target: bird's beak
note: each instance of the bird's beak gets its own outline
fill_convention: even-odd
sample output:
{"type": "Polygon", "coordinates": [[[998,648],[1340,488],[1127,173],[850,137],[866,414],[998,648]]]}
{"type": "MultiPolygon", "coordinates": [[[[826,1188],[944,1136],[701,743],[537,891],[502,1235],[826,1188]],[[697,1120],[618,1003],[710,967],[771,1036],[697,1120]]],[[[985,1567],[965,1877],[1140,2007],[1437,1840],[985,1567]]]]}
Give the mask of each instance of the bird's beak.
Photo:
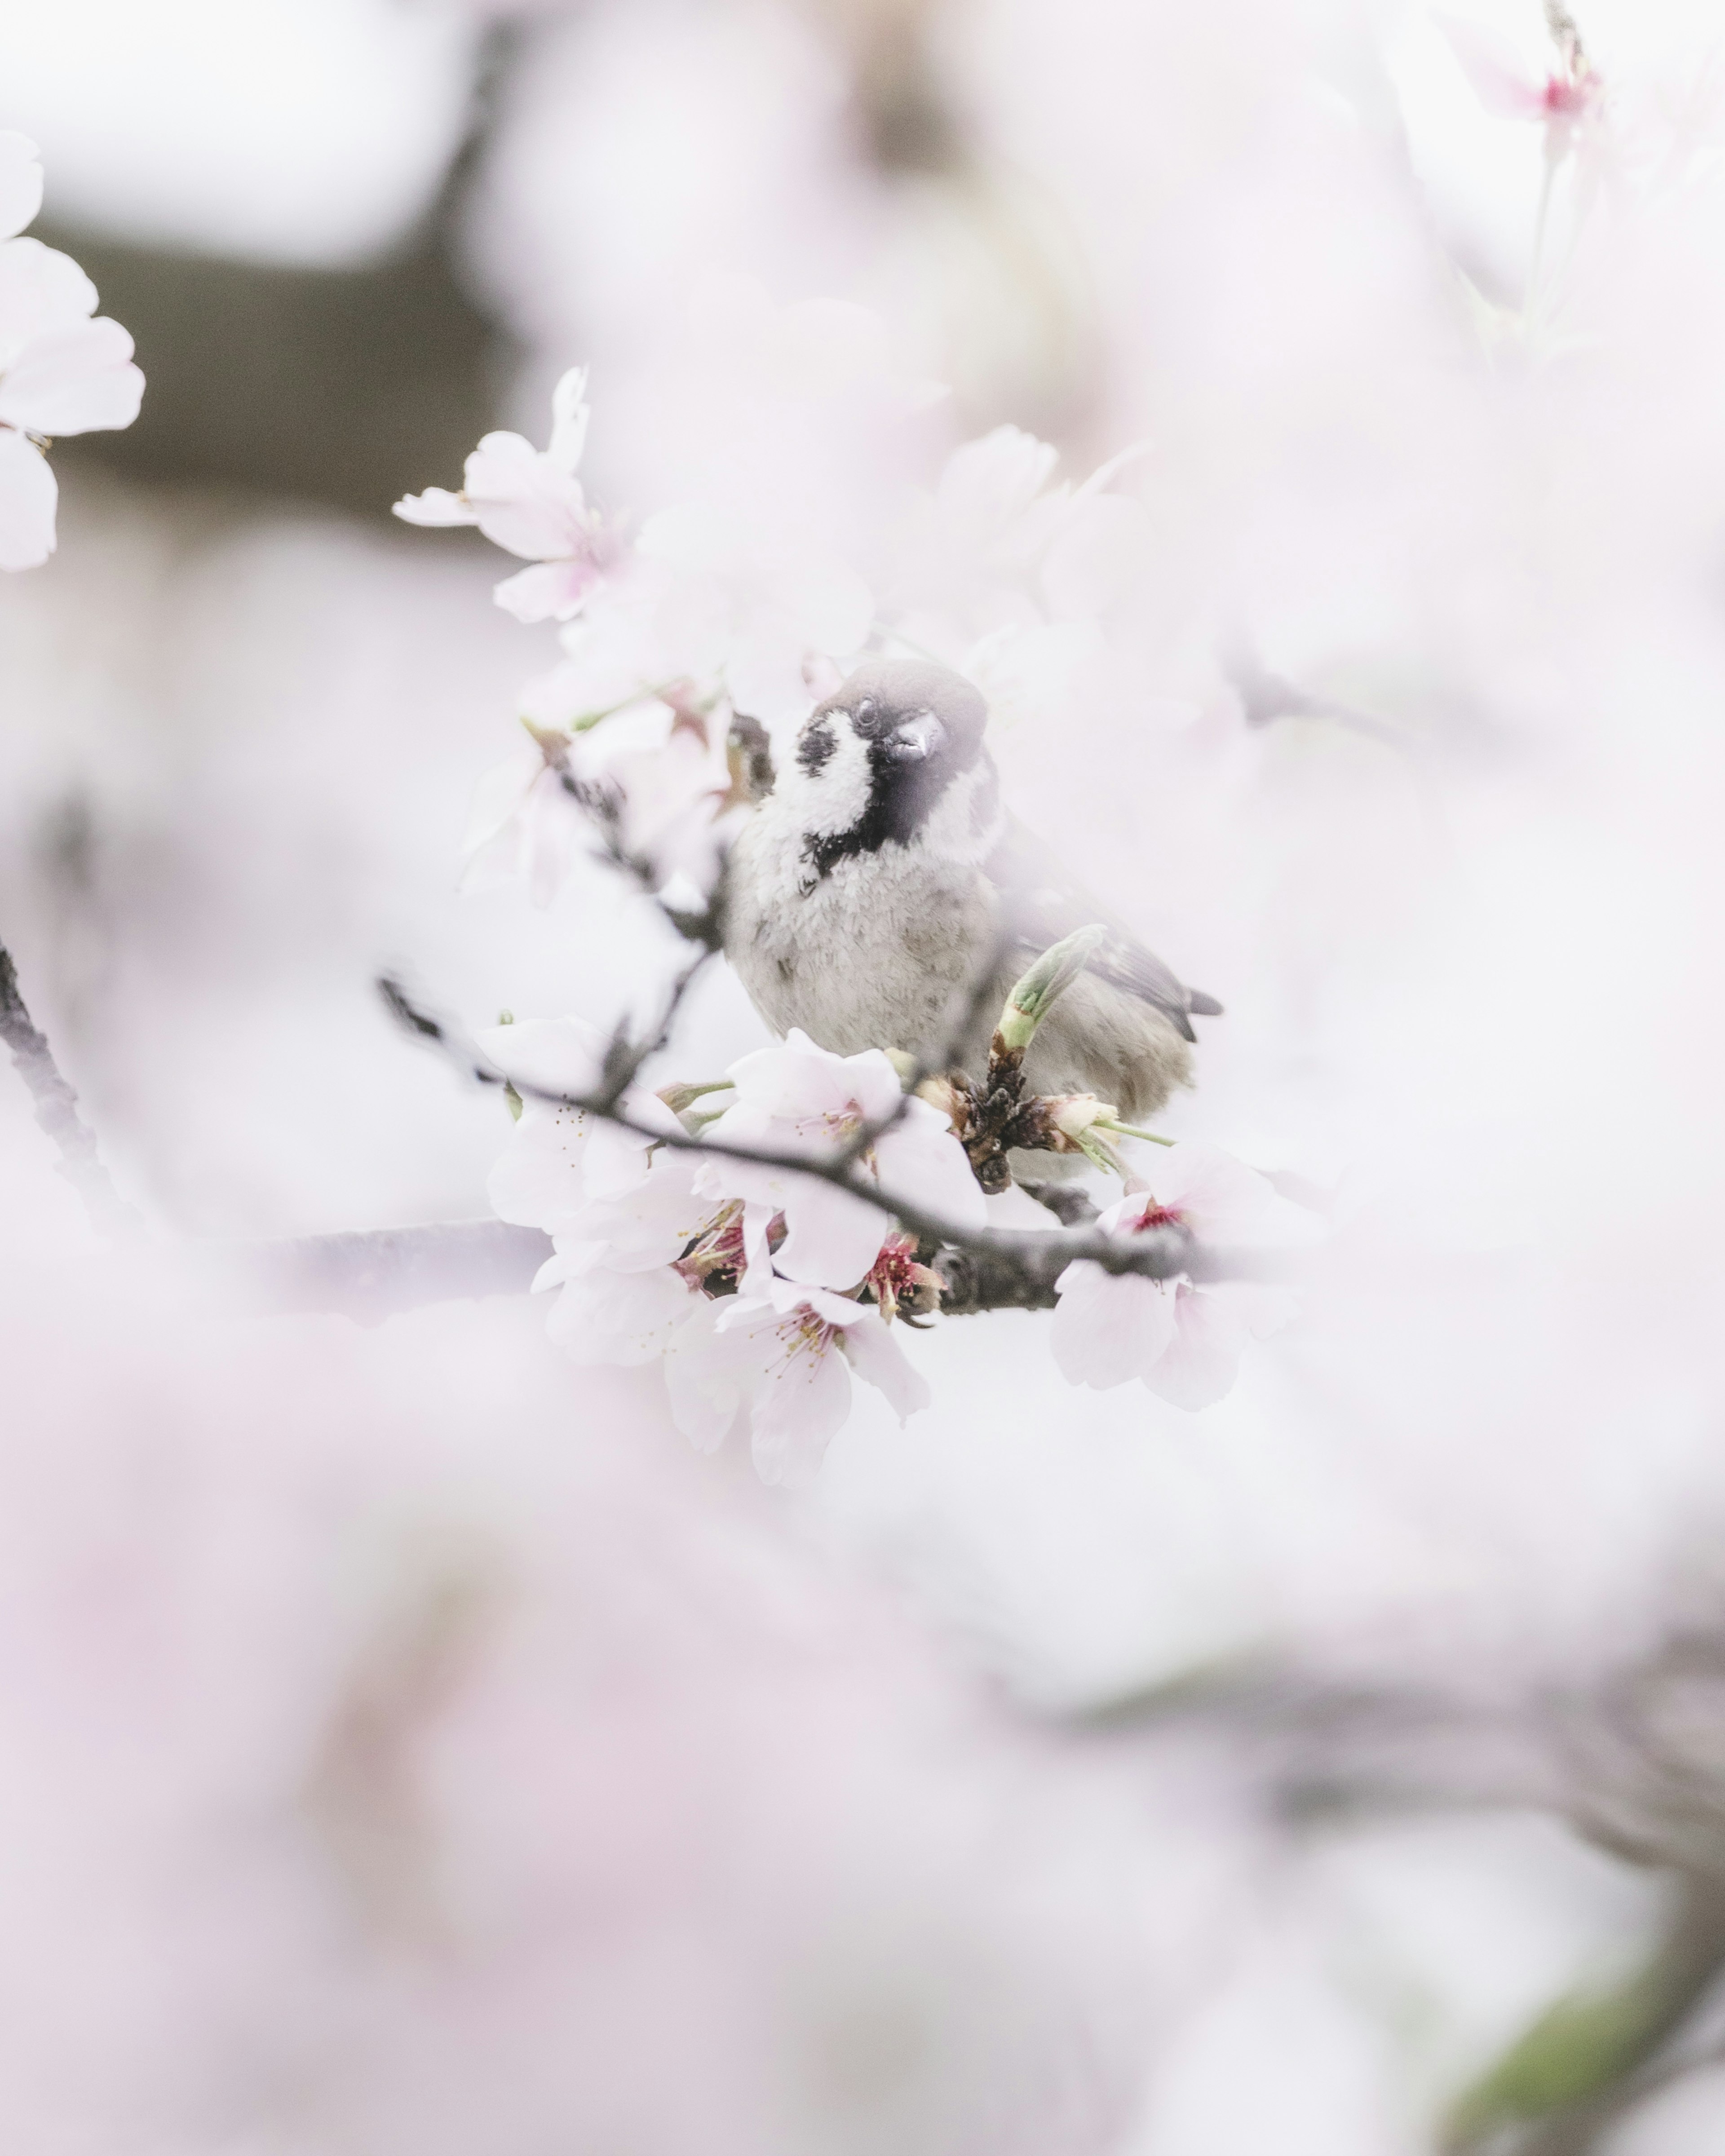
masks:
{"type": "Polygon", "coordinates": [[[945,730],[940,721],[931,712],[918,712],[896,726],[883,744],[886,754],[892,761],[906,763],[924,762],[937,752],[946,739],[945,730]]]}

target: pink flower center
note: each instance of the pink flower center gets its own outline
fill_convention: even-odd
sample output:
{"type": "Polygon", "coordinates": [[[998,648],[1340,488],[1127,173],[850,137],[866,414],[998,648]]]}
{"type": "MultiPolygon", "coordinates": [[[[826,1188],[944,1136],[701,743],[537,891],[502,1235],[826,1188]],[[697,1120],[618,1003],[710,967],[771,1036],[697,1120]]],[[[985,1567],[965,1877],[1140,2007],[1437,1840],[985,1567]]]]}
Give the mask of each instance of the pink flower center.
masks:
{"type": "Polygon", "coordinates": [[[1594,101],[1597,88],[1595,78],[1585,74],[1574,79],[1555,74],[1548,80],[1542,100],[1546,111],[1552,117],[1574,118],[1584,113],[1594,101]]]}
{"type": "Polygon", "coordinates": [[[922,1270],[915,1263],[916,1244],[912,1239],[900,1234],[889,1237],[866,1277],[866,1284],[875,1289],[879,1296],[883,1288],[896,1299],[911,1297],[919,1284],[922,1270]]]}
{"type": "Polygon", "coordinates": [[[1182,1226],[1185,1224],[1184,1215],[1177,1209],[1161,1206],[1153,1203],[1146,1209],[1142,1218],[1136,1224],[1135,1232],[1142,1233],[1168,1226],[1182,1226]]]}
{"type": "Polygon", "coordinates": [[[741,1201],[732,1199],[698,1232],[680,1258],[673,1261],[673,1268],[689,1286],[715,1293],[715,1276],[723,1276],[732,1283],[741,1279],[747,1262],[743,1231],[743,1209],[741,1201]]]}

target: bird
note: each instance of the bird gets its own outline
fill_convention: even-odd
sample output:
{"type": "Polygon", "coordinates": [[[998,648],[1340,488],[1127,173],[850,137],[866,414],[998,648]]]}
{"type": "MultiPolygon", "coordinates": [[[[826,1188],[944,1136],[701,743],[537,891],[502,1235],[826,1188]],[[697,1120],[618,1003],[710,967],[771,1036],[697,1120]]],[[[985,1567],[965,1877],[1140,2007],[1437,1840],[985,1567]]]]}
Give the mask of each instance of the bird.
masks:
{"type": "Polygon", "coordinates": [[[1186,985],[1070,875],[1056,854],[1005,808],[997,767],[984,742],[988,707],[978,688],[952,670],[922,659],[867,658],[803,721],[786,768],[775,770],[729,851],[722,903],[722,947],[759,1014],[780,1037],[798,1028],[819,1047],[845,1055],[875,1047],[902,1052],[928,1070],[958,1070],[980,1085],[987,1070],[989,1042],[1010,988],[1035,957],[1080,927],[1098,922],[1109,932],[1038,1030],[1023,1065],[1025,1089],[1045,1095],[1091,1094],[1137,1123],[1193,1081],[1194,1017],[1222,1014],[1215,998],[1186,985]]]}

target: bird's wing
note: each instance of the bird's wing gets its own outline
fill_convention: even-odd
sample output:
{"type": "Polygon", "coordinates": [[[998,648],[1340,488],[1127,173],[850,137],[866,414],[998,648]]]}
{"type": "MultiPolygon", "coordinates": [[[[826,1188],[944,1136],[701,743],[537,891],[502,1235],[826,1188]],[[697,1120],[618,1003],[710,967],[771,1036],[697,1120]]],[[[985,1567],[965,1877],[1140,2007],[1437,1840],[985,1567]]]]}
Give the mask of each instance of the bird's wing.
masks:
{"type": "Polygon", "coordinates": [[[1111,932],[1087,962],[1090,968],[1112,985],[1165,1013],[1187,1040],[1194,1040],[1189,1014],[1219,1015],[1222,1008],[1213,998],[1187,988],[1164,963],[1135,938],[1119,920],[1071,876],[1054,851],[1014,818],[1009,818],[1004,834],[983,869],[999,896],[1002,926],[1014,944],[1032,956],[1088,924],[1101,922],[1111,932]]]}

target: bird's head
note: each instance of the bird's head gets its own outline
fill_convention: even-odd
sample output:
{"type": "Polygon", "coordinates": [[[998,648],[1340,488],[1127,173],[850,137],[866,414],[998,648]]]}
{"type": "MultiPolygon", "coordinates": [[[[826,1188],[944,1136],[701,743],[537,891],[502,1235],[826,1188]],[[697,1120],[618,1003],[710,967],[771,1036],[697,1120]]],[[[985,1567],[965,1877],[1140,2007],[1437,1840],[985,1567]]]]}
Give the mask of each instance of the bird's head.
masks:
{"type": "Polygon", "coordinates": [[[874,850],[889,840],[907,844],[923,829],[947,797],[987,762],[982,748],[988,709],[980,691],[962,676],[935,663],[910,660],[875,659],[866,661],[803,722],[794,751],[796,806],[805,831],[825,844],[818,850],[829,864],[846,853],[874,850]]]}

